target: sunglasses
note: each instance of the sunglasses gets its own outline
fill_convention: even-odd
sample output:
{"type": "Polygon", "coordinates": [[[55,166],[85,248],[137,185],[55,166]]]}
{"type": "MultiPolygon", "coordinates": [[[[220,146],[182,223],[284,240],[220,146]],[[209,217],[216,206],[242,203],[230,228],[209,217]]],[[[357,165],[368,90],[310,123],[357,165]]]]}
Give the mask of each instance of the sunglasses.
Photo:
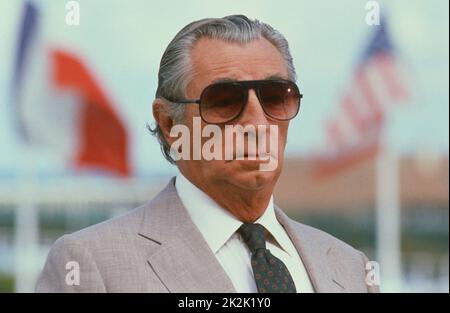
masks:
{"type": "Polygon", "coordinates": [[[171,102],[183,104],[190,104],[194,103],[199,104],[200,117],[208,124],[222,124],[233,121],[239,117],[245,109],[248,102],[249,90],[254,90],[265,114],[270,118],[281,121],[287,121],[292,119],[298,114],[301,100],[303,96],[299,91],[298,86],[292,81],[279,79],[281,80],[259,80],[239,81],[221,82],[212,84],[206,87],[202,92],[199,99],[167,100],[171,102]]]}

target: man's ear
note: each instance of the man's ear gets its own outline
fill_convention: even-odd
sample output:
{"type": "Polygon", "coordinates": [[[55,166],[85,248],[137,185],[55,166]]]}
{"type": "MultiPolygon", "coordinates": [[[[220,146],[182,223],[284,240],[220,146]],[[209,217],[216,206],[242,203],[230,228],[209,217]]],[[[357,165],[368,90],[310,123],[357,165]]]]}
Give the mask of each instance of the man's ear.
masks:
{"type": "Polygon", "coordinates": [[[161,99],[156,98],[158,99],[155,99],[152,106],[153,114],[155,120],[161,129],[162,132],[165,138],[167,143],[170,145],[175,138],[170,138],[170,133],[171,129],[174,124],[173,118],[168,114],[167,106],[165,102],[161,99]]]}

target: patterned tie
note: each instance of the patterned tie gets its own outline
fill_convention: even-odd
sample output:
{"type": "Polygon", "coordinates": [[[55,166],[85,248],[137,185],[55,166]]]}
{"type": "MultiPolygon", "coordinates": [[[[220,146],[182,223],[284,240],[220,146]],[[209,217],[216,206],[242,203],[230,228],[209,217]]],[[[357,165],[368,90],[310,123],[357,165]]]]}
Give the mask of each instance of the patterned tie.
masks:
{"type": "Polygon", "coordinates": [[[291,276],[285,264],[279,259],[272,255],[270,251],[266,249],[265,228],[260,224],[243,224],[238,231],[241,235],[244,241],[252,253],[251,259],[251,263],[255,280],[259,293],[295,293],[296,291],[295,285],[291,276]]]}

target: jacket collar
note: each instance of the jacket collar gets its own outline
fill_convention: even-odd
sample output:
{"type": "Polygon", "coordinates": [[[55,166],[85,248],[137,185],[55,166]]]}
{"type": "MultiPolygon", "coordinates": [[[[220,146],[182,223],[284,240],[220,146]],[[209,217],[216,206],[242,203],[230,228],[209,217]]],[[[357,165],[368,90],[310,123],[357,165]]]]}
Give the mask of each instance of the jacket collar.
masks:
{"type": "Polygon", "coordinates": [[[174,184],[176,179],[172,178],[167,187],[153,200],[147,206],[139,231],[139,235],[150,240],[153,246],[147,258],[148,263],[161,281],[170,292],[212,292],[217,293],[222,292],[229,293],[235,291],[231,281],[217,260],[215,256],[190,218],[186,210],[183,206],[176,192],[174,184]]]}
{"type": "MultiPolygon", "coordinates": [[[[142,237],[148,239],[151,245],[146,261],[167,289],[171,292],[203,292],[226,293],[235,292],[233,285],[212,251],[191,219],[187,211],[184,207],[175,189],[175,176],[164,189],[151,201],[146,206],[144,216],[138,234],[142,237]]],[[[317,242],[317,230],[313,231],[310,227],[295,222],[288,217],[275,205],[275,213],[278,220],[285,229],[304,263],[312,283],[316,292],[341,292],[345,290],[344,279],[333,269],[339,262],[334,255],[333,248],[326,242],[317,242]]]]}

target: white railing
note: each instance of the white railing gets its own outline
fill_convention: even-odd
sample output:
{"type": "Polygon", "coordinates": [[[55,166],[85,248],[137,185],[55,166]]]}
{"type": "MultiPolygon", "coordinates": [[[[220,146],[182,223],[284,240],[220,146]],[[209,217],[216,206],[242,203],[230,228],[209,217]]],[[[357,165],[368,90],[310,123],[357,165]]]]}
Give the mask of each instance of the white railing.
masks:
{"type": "Polygon", "coordinates": [[[0,260],[0,264],[13,264],[15,287],[15,292],[32,292],[38,275],[49,247],[41,245],[39,241],[40,236],[39,221],[39,208],[48,207],[68,213],[67,207],[77,206],[77,210],[104,209],[112,216],[138,205],[148,201],[167,184],[169,177],[137,179],[139,178],[126,179],[81,178],[62,180],[49,180],[42,182],[28,180],[15,183],[7,182],[0,182],[0,209],[13,208],[15,221],[13,246],[0,252],[0,258],[9,258],[9,260],[0,260]]]}
{"type": "MultiPolygon", "coordinates": [[[[86,216],[93,210],[104,211],[106,218],[111,217],[133,208],[148,201],[167,184],[170,177],[158,177],[160,178],[107,179],[91,178],[87,179],[53,180],[37,183],[26,182],[22,183],[0,182],[0,210],[11,210],[15,216],[15,228],[13,233],[7,234],[0,229],[0,271],[4,270],[14,273],[15,291],[20,292],[33,292],[38,273],[42,267],[50,247],[55,238],[39,229],[39,210],[51,212],[55,214],[62,214],[69,221],[75,216],[86,216]]],[[[401,279],[401,284],[397,291],[412,292],[449,292],[449,255],[438,255],[425,251],[402,255],[402,260],[409,260],[401,279]]]]}

